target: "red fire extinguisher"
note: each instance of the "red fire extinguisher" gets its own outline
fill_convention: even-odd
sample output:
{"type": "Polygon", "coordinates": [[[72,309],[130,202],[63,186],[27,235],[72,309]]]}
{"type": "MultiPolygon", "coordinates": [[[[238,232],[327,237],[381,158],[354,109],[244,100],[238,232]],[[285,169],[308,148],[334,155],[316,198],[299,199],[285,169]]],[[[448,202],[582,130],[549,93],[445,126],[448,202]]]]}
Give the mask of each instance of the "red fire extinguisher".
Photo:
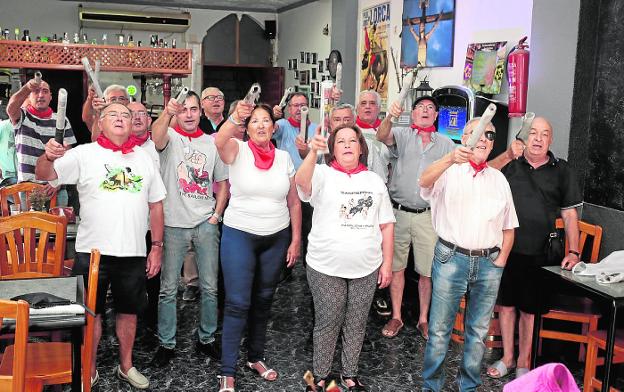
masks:
{"type": "Polygon", "coordinates": [[[514,46],[509,53],[507,61],[507,72],[509,87],[509,117],[520,117],[524,115],[526,110],[528,83],[529,69],[529,53],[528,46],[525,42],[527,38],[526,36],[519,41],[518,45],[514,46]]]}

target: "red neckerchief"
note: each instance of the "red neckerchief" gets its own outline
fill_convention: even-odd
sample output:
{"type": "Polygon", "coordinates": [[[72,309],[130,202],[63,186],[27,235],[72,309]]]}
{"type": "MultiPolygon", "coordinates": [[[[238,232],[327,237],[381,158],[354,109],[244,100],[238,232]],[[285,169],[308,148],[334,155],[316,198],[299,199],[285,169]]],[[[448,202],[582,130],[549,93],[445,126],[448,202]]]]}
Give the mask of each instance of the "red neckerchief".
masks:
{"type": "Polygon", "coordinates": [[[477,174],[485,169],[488,165],[487,166],[487,161],[485,161],[479,164],[477,164],[471,160],[469,160],[469,162],[472,167],[475,171],[475,172],[472,177],[476,177],[477,174]]]}
{"type": "Polygon", "coordinates": [[[254,156],[254,163],[256,167],[262,170],[267,170],[271,168],[273,164],[275,157],[275,148],[272,143],[269,142],[268,149],[264,149],[254,143],[249,139],[247,143],[254,156]]]}
{"type": "Polygon", "coordinates": [[[53,112],[51,108],[49,107],[45,110],[40,111],[30,104],[28,104],[26,108],[27,111],[31,114],[39,118],[44,119],[50,119],[52,116],[53,112]]]}
{"type": "MultiPolygon", "coordinates": [[[[294,127],[298,129],[300,128],[300,121],[296,121],[292,116],[287,119],[290,124],[294,127]]],[[[309,118],[306,122],[306,123],[309,127],[310,122],[309,118]]]]}
{"type": "Polygon", "coordinates": [[[136,145],[134,139],[130,138],[120,146],[115,144],[101,132],[96,140],[98,144],[102,147],[106,149],[112,150],[114,152],[120,151],[124,154],[130,153],[134,151],[133,149],[136,145]]]}
{"type": "Polygon", "coordinates": [[[150,134],[149,132],[145,132],[143,136],[141,136],[131,135],[129,139],[132,139],[135,143],[136,145],[141,146],[150,138],[150,134]]]}
{"type": "Polygon", "coordinates": [[[342,166],[341,166],[335,159],[331,161],[330,166],[334,169],[341,172],[347,174],[350,178],[351,174],[356,174],[368,170],[366,166],[360,162],[356,168],[349,170],[346,169],[342,166]]]}
{"type": "Polygon", "coordinates": [[[414,129],[418,130],[419,134],[421,132],[427,132],[429,133],[436,132],[436,127],[433,125],[432,125],[428,127],[421,127],[415,124],[413,124],[410,126],[413,130],[414,129]]]}
{"type": "Polygon", "coordinates": [[[184,130],[178,125],[174,128],[174,129],[177,133],[185,137],[188,137],[191,142],[193,138],[197,138],[203,135],[205,133],[198,127],[193,133],[189,133],[184,130]]]}
{"type": "Polygon", "coordinates": [[[381,120],[377,118],[373,124],[366,123],[358,117],[356,119],[356,125],[362,129],[376,129],[380,126],[381,122],[381,120]]]}

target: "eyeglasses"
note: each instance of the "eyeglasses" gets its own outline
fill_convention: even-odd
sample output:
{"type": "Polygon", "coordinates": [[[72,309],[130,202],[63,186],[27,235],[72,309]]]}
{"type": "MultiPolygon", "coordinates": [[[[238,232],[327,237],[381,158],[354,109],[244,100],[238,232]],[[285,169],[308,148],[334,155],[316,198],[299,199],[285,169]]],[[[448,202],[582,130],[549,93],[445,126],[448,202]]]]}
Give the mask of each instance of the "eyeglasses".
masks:
{"type": "Polygon", "coordinates": [[[496,137],[496,132],[492,131],[485,131],[484,134],[487,140],[491,141],[495,141],[496,137]]]}
{"type": "Polygon", "coordinates": [[[307,104],[303,103],[301,104],[290,104],[291,107],[300,109],[302,107],[307,106],[307,104]]]}
{"type": "Polygon", "coordinates": [[[427,108],[429,110],[435,110],[435,106],[431,104],[427,105],[423,104],[417,104],[415,107],[415,109],[419,109],[421,110],[425,108],[427,108]]]}
{"type": "Polygon", "coordinates": [[[131,113],[132,117],[137,117],[141,118],[146,117],[148,116],[147,112],[143,111],[134,111],[132,112],[131,113]]]}
{"type": "Polygon", "coordinates": [[[213,101],[220,101],[224,100],[224,96],[222,95],[209,95],[205,97],[204,96],[204,100],[213,101]]]}
{"type": "Polygon", "coordinates": [[[106,117],[106,116],[110,117],[114,119],[118,119],[120,118],[124,120],[128,120],[132,118],[131,117],[130,113],[124,112],[109,111],[109,112],[104,113],[100,116],[102,117],[106,117]]]}
{"type": "Polygon", "coordinates": [[[117,97],[111,97],[108,99],[109,103],[113,103],[128,102],[129,100],[129,99],[123,96],[119,96],[117,97]]]}
{"type": "Polygon", "coordinates": [[[50,90],[45,88],[39,88],[41,89],[36,89],[32,91],[32,92],[36,94],[36,95],[41,93],[44,94],[50,94],[50,90]]]}

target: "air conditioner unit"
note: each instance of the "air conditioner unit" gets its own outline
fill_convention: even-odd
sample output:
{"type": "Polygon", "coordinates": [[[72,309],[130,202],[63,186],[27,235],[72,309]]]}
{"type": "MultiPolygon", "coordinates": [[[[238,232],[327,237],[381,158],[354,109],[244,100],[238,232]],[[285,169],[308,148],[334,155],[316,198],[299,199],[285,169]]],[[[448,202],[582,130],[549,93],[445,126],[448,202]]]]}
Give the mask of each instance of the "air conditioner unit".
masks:
{"type": "Polygon", "coordinates": [[[80,22],[83,27],[90,27],[114,29],[135,30],[143,30],[159,32],[165,31],[172,32],[183,32],[189,29],[191,22],[191,16],[189,12],[177,13],[156,13],[136,12],[124,10],[112,10],[92,9],[79,7],[79,16],[80,22]]]}

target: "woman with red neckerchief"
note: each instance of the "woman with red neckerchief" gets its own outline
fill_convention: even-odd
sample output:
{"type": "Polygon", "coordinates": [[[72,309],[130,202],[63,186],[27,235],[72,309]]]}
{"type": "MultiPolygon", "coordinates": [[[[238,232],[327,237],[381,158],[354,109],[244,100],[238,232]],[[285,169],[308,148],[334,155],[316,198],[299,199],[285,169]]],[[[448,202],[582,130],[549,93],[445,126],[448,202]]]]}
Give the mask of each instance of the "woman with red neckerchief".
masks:
{"type": "Polygon", "coordinates": [[[215,141],[221,160],[229,166],[229,176],[231,197],[224,215],[221,249],[221,263],[226,293],[223,325],[221,371],[219,378],[219,392],[234,392],[236,369],[242,335],[247,325],[247,366],[267,381],[275,381],[279,374],[265,363],[264,352],[267,326],[273,297],[284,262],[291,268],[299,257],[301,237],[301,207],[294,181],[295,169],[291,158],[287,152],[275,148],[270,141],[276,126],[271,108],[266,104],[253,105],[241,100],[217,133],[215,141]],[[242,124],[246,125],[249,140],[244,142],[234,137],[242,124]]]}
{"type": "Polygon", "coordinates": [[[309,201],[314,209],[307,256],[307,276],[315,307],[315,319],[313,335],[313,363],[316,387],[307,386],[306,391],[323,390],[332,365],[337,338],[342,330],[342,385],[349,391],[367,391],[357,377],[359,355],[362,347],[368,315],[376,286],[387,287],[392,279],[393,234],[395,220],[387,190],[382,179],[366,167],[368,149],[361,131],[357,126],[345,125],[334,129],[327,142],[321,135],[316,135],[311,142],[311,149],[297,172],[295,179],[300,197],[303,201],[309,201]],[[316,164],[318,152],[326,149],[329,144],[328,165],[316,164]]]}

